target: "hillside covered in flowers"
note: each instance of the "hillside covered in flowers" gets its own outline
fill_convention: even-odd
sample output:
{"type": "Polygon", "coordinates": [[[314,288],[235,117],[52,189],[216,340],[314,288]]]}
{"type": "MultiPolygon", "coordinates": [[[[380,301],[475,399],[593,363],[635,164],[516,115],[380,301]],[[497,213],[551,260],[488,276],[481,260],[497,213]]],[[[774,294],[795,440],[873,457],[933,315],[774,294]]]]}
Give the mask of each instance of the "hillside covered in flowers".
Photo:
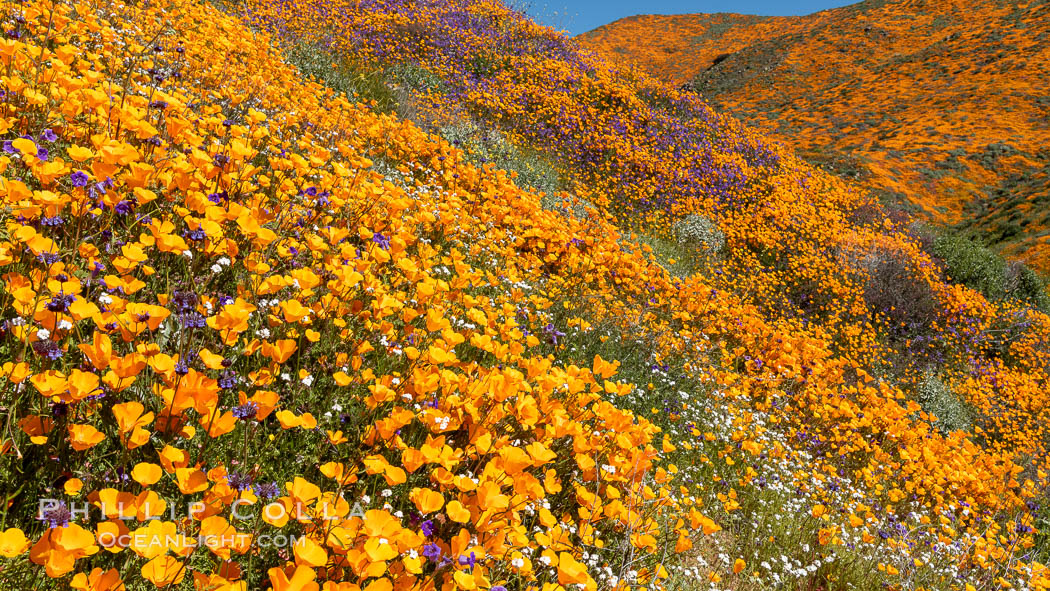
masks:
{"type": "Polygon", "coordinates": [[[1050,272],[1050,155],[1047,151],[1050,109],[1044,90],[1050,82],[1050,12],[1044,2],[1024,0],[985,0],[969,1],[868,0],[802,17],[764,17],[722,14],[629,17],[580,36],[583,45],[640,65],[657,77],[696,88],[704,97],[795,148],[807,160],[851,177],[935,223],[956,225],[1013,258],[1050,272]]]}
{"type": "Polygon", "coordinates": [[[4,5],[0,180],[0,589],[370,591],[401,589],[1050,589],[1050,497],[1047,486],[1050,300],[1039,277],[1003,267],[1007,290],[960,260],[931,255],[936,236],[686,92],[605,60],[494,0],[71,1],[29,0],[4,5]]]}

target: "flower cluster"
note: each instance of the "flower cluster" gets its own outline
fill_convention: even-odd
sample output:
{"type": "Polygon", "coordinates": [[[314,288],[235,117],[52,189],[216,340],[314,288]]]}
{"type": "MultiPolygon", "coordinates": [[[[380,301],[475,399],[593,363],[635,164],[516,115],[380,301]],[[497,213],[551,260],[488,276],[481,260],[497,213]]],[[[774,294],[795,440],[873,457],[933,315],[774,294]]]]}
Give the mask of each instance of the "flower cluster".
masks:
{"type": "Polygon", "coordinates": [[[624,18],[580,36],[582,45],[639,66],[662,79],[687,86],[792,146],[816,164],[912,205],[923,218],[941,223],[961,224],[994,242],[1008,255],[1050,273],[1050,241],[1044,209],[1036,205],[1048,199],[1046,130],[1036,119],[1016,114],[1041,101],[1038,81],[1050,83],[1050,69],[1044,61],[1020,58],[1028,51],[1039,51],[1050,24],[1036,4],[1026,3],[1008,7],[990,0],[965,3],[943,2],[919,12],[910,0],[890,0],[878,3],[859,3],[796,17],[771,17],[731,14],[647,15],[624,18]],[[1002,53],[1005,46],[1017,51],[1013,56],[1002,53]]]}
{"type": "Polygon", "coordinates": [[[0,523],[0,586],[115,591],[127,588],[328,591],[452,588],[479,589],[661,587],[673,578],[704,578],[713,585],[825,585],[867,568],[895,587],[1046,583],[1047,572],[1032,555],[1046,453],[1047,318],[948,284],[902,228],[850,224],[856,194],[691,98],[614,69],[496,2],[244,2],[227,12],[200,0],[97,5],[85,0],[28,0],[4,17],[2,132],[10,147],[0,158],[0,407],[0,487],[6,500],[0,523]],[[542,207],[545,198],[424,129],[304,76],[282,53],[289,37],[313,35],[338,58],[392,67],[413,63],[441,81],[405,98],[428,116],[503,119],[507,138],[558,154],[587,203],[585,216],[542,207]],[[900,272],[936,296],[929,342],[893,325],[897,312],[865,301],[865,249],[894,253],[900,272]],[[680,277],[665,269],[656,239],[683,214],[702,211],[726,240],[719,266],[680,277]],[[945,433],[905,389],[937,354],[945,360],[941,381],[975,410],[974,431],[945,433]],[[1025,317],[1025,331],[1003,341],[997,321],[1025,317]],[[906,360],[891,379],[877,373],[898,357],[906,360]],[[544,71],[565,90],[543,95],[544,71]]]}

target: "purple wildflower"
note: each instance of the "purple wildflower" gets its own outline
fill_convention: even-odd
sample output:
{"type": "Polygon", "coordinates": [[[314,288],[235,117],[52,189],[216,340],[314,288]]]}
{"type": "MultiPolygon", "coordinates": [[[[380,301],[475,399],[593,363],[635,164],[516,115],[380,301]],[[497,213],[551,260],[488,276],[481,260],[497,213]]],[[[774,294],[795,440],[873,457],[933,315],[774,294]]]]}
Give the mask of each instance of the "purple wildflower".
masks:
{"type": "Polygon", "coordinates": [[[199,301],[197,294],[191,291],[176,290],[172,299],[177,311],[182,312],[187,312],[195,309],[199,301]]]}
{"type": "Polygon", "coordinates": [[[380,233],[375,233],[372,238],[372,241],[378,245],[381,249],[385,250],[389,250],[390,246],[390,238],[385,236],[380,233]]]}
{"type": "Polygon", "coordinates": [[[53,528],[60,527],[66,527],[72,519],[72,514],[67,505],[64,501],[59,501],[47,500],[47,507],[40,512],[38,519],[42,521],[47,522],[49,527],[53,528]]]}
{"type": "Polygon", "coordinates": [[[195,311],[192,311],[180,314],[178,318],[183,327],[188,329],[197,328],[204,328],[206,325],[206,319],[199,313],[195,311]]]}
{"type": "Polygon", "coordinates": [[[75,296],[70,294],[60,294],[53,297],[46,305],[46,309],[52,312],[60,313],[68,310],[70,305],[75,301],[75,296]]]}
{"type": "MultiPolygon", "coordinates": [[[[235,371],[229,370],[224,370],[220,376],[218,383],[219,387],[223,389],[232,389],[238,384],[239,380],[235,371]]],[[[244,406],[252,405],[253,406],[257,406],[252,402],[247,402],[244,406]]],[[[254,417],[255,412],[251,411],[251,417],[246,417],[248,418],[254,417]]],[[[241,418],[246,418],[244,417],[238,417],[241,418]]]]}
{"type": "Polygon", "coordinates": [[[174,370],[179,375],[185,375],[189,373],[189,364],[185,359],[181,359],[180,361],[176,363],[174,370]]]}
{"type": "Polygon", "coordinates": [[[234,407],[231,411],[236,418],[243,420],[248,420],[253,419],[256,417],[258,410],[258,406],[254,401],[249,401],[241,405],[234,407]]]}
{"type": "Polygon", "coordinates": [[[566,334],[556,329],[556,328],[553,324],[549,324],[544,327],[544,331],[551,340],[552,344],[557,345],[559,337],[564,337],[566,334]]]}
{"type": "Polygon", "coordinates": [[[55,342],[48,340],[44,340],[42,341],[37,341],[32,344],[32,348],[37,355],[53,361],[60,359],[64,353],[61,347],[55,342]]]}
{"type": "Polygon", "coordinates": [[[278,484],[275,482],[270,482],[268,483],[264,483],[258,484],[253,487],[256,495],[263,501],[275,498],[281,493],[278,484]]]}
{"type": "Polygon", "coordinates": [[[432,561],[437,562],[440,558],[442,554],[440,547],[436,544],[432,543],[429,543],[424,546],[423,551],[423,556],[427,558],[432,561]]]}
{"type": "Polygon", "coordinates": [[[252,483],[252,479],[250,475],[244,474],[237,472],[229,472],[226,477],[228,485],[232,488],[242,492],[251,488],[252,483]]]}
{"type": "Polygon", "coordinates": [[[471,568],[475,567],[476,561],[476,557],[474,552],[470,552],[469,556],[461,555],[458,559],[458,563],[462,566],[467,566],[471,568]]]}

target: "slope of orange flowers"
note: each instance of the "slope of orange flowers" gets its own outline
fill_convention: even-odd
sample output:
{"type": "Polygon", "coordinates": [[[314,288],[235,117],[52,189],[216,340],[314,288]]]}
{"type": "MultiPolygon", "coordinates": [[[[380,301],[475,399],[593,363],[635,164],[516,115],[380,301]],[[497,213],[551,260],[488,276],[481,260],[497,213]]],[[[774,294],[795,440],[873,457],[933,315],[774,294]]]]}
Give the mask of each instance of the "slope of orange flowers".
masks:
{"type": "Polygon", "coordinates": [[[693,84],[704,97],[798,149],[808,160],[827,165],[913,207],[927,219],[975,230],[987,243],[997,245],[1007,255],[1050,270],[1050,224],[1046,149],[1050,108],[1042,91],[1050,82],[1048,42],[1050,15],[1044,3],[1027,1],[929,2],[893,0],[863,2],[802,17],[753,17],[727,14],[629,17],[580,36],[582,44],[639,65],[663,79],[679,84],[693,84]]]}
{"type": "Polygon", "coordinates": [[[0,172],[0,420],[0,588],[105,591],[149,589],[328,591],[412,589],[623,589],[697,585],[714,588],[881,586],[900,589],[1050,587],[1037,543],[1046,479],[1049,317],[1016,301],[994,303],[947,281],[904,223],[862,216],[871,207],[858,191],[699,102],[644,75],[618,70],[496,2],[248,2],[224,8],[196,0],[155,0],[149,3],[31,0],[4,19],[0,172]],[[413,90],[420,124],[373,108],[303,75],[285,56],[289,40],[318,42],[332,58],[384,68],[415,66],[441,82],[413,90]],[[576,194],[543,195],[422,127],[457,118],[481,121],[557,157],[576,194]],[[721,262],[693,273],[674,273],[644,241],[668,236],[679,217],[708,215],[725,235],[721,262]],[[931,367],[973,411],[972,428],[948,431],[915,399],[914,384],[931,367]],[[894,305],[872,285],[921,292],[927,300],[894,305]]]}

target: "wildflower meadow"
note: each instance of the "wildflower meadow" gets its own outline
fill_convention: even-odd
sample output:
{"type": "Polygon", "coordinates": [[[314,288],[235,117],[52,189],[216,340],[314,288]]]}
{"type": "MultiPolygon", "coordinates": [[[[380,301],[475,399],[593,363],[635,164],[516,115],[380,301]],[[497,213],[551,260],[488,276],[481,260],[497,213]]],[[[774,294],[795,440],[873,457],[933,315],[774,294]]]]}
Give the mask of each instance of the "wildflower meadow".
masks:
{"type": "Polygon", "coordinates": [[[496,0],[106,0],[8,0],[3,3],[0,86],[0,589],[280,591],[715,589],[1050,589],[1050,497],[1047,486],[1050,320],[1045,286],[992,293],[956,279],[931,246],[937,240],[910,218],[889,215],[863,190],[805,163],[787,148],[706,105],[699,96],[593,54],[496,0]]]}

